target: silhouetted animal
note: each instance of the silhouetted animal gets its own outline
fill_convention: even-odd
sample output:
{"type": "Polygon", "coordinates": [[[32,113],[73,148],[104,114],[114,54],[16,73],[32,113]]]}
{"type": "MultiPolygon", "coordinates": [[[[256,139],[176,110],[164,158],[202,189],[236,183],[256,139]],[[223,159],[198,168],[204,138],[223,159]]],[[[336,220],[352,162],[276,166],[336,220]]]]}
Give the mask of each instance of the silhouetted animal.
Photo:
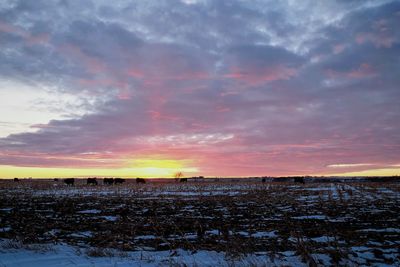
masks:
{"type": "Polygon", "coordinates": [[[87,185],[98,185],[97,179],[95,178],[87,178],[87,185]]]}
{"type": "Polygon", "coordinates": [[[304,177],[295,177],[294,180],[295,183],[300,183],[305,184],[305,182],[304,177]]]}
{"type": "Polygon", "coordinates": [[[114,178],[114,184],[121,184],[125,182],[125,179],[121,178],[114,178]]]}
{"type": "Polygon", "coordinates": [[[266,178],[262,178],[262,183],[265,183],[266,182],[266,178]]]}
{"type": "Polygon", "coordinates": [[[112,185],[114,183],[114,179],[112,178],[104,178],[103,180],[103,184],[108,185],[112,185]]]}
{"type": "Polygon", "coordinates": [[[136,183],[139,184],[141,183],[144,184],[146,183],[146,180],[142,178],[136,178],[136,183]]]}
{"type": "Polygon", "coordinates": [[[69,186],[73,186],[75,181],[75,179],[73,178],[66,178],[65,180],[64,178],[64,183],[69,186]]]}
{"type": "Polygon", "coordinates": [[[14,182],[19,182],[20,181],[19,178],[14,178],[14,182]]]}
{"type": "Polygon", "coordinates": [[[54,178],[53,180],[54,182],[58,182],[60,180],[58,178],[54,178]]]}
{"type": "Polygon", "coordinates": [[[186,178],[180,178],[179,182],[186,182],[189,180],[186,178]]]}

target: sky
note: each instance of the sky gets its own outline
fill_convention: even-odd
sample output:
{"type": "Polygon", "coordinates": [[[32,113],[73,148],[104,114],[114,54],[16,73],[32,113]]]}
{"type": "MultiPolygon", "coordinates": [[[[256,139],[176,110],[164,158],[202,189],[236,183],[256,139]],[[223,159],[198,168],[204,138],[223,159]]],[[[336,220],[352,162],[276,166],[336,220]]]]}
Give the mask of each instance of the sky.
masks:
{"type": "Polygon", "coordinates": [[[173,177],[177,171],[187,176],[209,176],[213,177],[310,175],[399,175],[400,169],[400,1],[380,0],[295,1],[257,0],[148,0],[144,1],[104,0],[80,1],[54,0],[18,1],[2,0],[0,4],[0,178],[23,177],[114,176],[129,177],[173,177]]]}

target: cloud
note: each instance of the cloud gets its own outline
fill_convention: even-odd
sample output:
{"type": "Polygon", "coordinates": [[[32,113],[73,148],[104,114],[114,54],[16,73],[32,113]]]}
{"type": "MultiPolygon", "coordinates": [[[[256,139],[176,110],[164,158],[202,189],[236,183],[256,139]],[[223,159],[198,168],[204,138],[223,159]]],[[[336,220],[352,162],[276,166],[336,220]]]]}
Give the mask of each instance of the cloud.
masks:
{"type": "Polygon", "coordinates": [[[284,49],[270,46],[265,46],[255,45],[251,46],[243,46],[231,48],[230,52],[226,55],[225,55],[227,63],[226,64],[228,69],[224,77],[230,79],[246,82],[246,86],[261,85],[261,84],[278,80],[287,80],[297,75],[298,72],[304,60],[299,56],[284,49]]]}
{"type": "Polygon", "coordinates": [[[398,1],[336,1],[320,3],[305,1],[296,4],[290,1],[205,1],[149,1],[139,2],[119,1],[115,4],[100,0],[81,3],[70,1],[3,2],[0,6],[0,83],[19,85],[0,88],[11,99],[2,104],[2,114],[8,114],[1,124],[9,128],[1,133],[0,144],[1,164],[20,166],[75,167],[125,167],[127,160],[154,157],[191,160],[199,172],[212,175],[270,175],[333,173],[340,167],[367,169],[366,161],[386,166],[398,163],[400,120],[398,60],[400,37],[398,26],[400,7],[398,1]]]}
{"type": "Polygon", "coordinates": [[[329,168],[342,168],[357,167],[361,167],[374,165],[375,164],[365,163],[343,163],[339,164],[331,164],[326,166],[329,168]]]}

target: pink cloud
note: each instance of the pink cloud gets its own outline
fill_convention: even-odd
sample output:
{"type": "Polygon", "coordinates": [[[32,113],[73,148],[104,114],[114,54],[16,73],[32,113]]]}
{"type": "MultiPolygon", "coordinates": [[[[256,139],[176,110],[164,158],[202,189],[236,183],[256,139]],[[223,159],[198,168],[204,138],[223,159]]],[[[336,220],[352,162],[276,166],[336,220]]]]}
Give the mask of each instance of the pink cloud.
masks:
{"type": "Polygon", "coordinates": [[[21,27],[16,26],[3,22],[0,21],[0,31],[15,34],[20,36],[25,40],[28,45],[42,44],[47,43],[49,42],[50,36],[48,33],[43,33],[35,35],[32,34],[21,27]]]}
{"type": "Polygon", "coordinates": [[[358,44],[363,44],[367,42],[369,42],[373,43],[376,47],[381,48],[379,47],[390,48],[395,41],[396,40],[392,37],[387,35],[381,34],[382,35],[377,35],[373,33],[360,33],[358,34],[357,34],[355,39],[358,44]]]}
{"type": "Polygon", "coordinates": [[[115,78],[94,78],[92,79],[80,79],[77,81],[78,85],[79,85],[85,88],[91,88],[95,89],[101,87],[112,87],[116,89],[118,91],[117,96],[118,99],[125,100],[131,99],[133,97],[133,93],[131,89],[130,88],[130,84],[127,82],[123,80],[119,80],[115,78]]]}
{"type": "Polygon", "coordinates": [[[162,81],[174,80],[178,81],[193,80],[202,80],[211,79],[210,75],[206,72],[198,71],[193,71],[189,69],[186,69],[182,71],[177,71],[171,70],[170,64],[165,64],[162,62],[155,68],[157,69],[155,72],[154,67],[151,69],[145,69],[131,68],[126,71],[127,75],[134,78],[139,79],[143,79],[153,84],[157,82],[158,83],[162,81]]]}
{"type": "Polygon", "coordinates": [[[143,78],[145,75],[143,71],[135,68],[130,68],[132,69],[128,69],[126,73],[128,74],[126,75],[136,78],[143,78]]]}
{"type": "Polygon", "coordinates": [[[361,78],[374,76],[377,74],[373,67],[370,65],[366,63],[362,63],[358,68],[351,71],[347,74],[349,76],[347,77],[356,78],[361,78]]]}
{"type": "Polygon", "coordinates": [[[220,106],[216,108],[217,112],[229,112],[231,109],[228,107],[220,106]]]}
{"type": "Polygon", "coordinates": [[[123,167],[125,160],[118,157],[119,156],[114,155],[100,154],[102,153],[71,155],[66,154],[62,155],[50,155],[41,153],[25,152],[11,152],[1,153],[0,151],[1,158],[0,165],[7,161],[7,165],[29,167],[57,167],[61,168],[65,167],[70,168],[68,167],[97,168],[114,168],[123,167]]]}
{"type": "Polygon", "coordinates": [[[339,54],[343,52],[345,50],[346,46],[345,44],[337,44],[333,46],[333,50],[334,54],[339,54]]]}
{"type": "Polygon", "coordinates": [[[391,26],[389,22],[385,19],[381,19],[372,23],[372,31],[368,32],[362,32],[357,34],[355,38],[355,41],[359,44],[363,44],[367,42],[369,42],[373,44],[377,47],[379,48],[383,47],[384,48],[388,48],[392,47],[392,46],[395,41],[395,40],[392,29],[390,28],[391,26]]]}
{"type": "Polygon", "coordinates": [[[222,77],[242,81],[250,85],[254,86],[262,84],[268,82],[279,80],[287,80],[297,75],[297,70],[293,68],[281,65],[276,65],[278,66],[265,67],[261,69],[248,68],[248,69],[237,67],[232,67],[230,72],[222,77]]]}
{"type": "Polygon", "coordinates": [[[174,121],[179,120],[179,117],[175,116],[173,116],[161,113],[162,112],[156,111],[151,110],[147,112],[150,114],[152,120],[155,121],[167,121],[165,120],[174,121]]]}
{"type": "Polygon", "coordinates": [[[336,71],[331,69],[326,70],[325,72],[327,76],[334,79],[343,77],[351,79],[359,79],[371,77],[375,76],[378,74],[375,69],[370,64],[366,63],[362,63],[356,68],[354,68],[347,72],[340,71],[336,71]]]}
{"type": "Polygon", "coordinates": [[[16,26],[3,22],[0,21],[0,31],[8,33],[13,33],[21,36],[25,38],[29,37],[30,35],[27,31],[20,27],[16,26]]]}
{"type": "Polygon", "coordinates": [[[50,39],[50,35],[46,33],[42,33],[42,34],[35,35],[31,35],[27,38],[27,42],[31,45],[37,44],[41,44],[48,43],[50,39]]]}
{"type": "Polygon", "coordinates": [[[118,96],[117,94],[118,99],[123,100],[128,100],[132,98],[133,94],[131,90],[130,89],[128,84],[126,84],[123,86],[118,87],[118,96]]]}
{"type": "Polygon", "coordinates": [[[72,57],[71,56],[75,58],[76,62],[83,62],[85,66],[87,71],[94,74],[101,73],[106,71],[107,67],[105,63],[99,59],[92,56],[90,56],[83,52],[79,47],[72,44],[65,44],[65,45],[60,46],[59,51],[64,54],[68,57],[72,57]]]}

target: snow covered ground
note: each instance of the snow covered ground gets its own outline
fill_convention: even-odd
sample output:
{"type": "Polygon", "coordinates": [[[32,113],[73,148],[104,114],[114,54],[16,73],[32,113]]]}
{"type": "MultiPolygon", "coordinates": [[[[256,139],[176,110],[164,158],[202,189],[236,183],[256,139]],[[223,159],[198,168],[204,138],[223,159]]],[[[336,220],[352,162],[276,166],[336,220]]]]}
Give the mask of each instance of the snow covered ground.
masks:
{"type": "MultiPolygon", "coordinates": [[[[0,266],[5,267],[20,266],[18,267],[73,266],[94,266],[101,267],[116,266],[120,267],[127,266],[141,266],[145,267],[156,266],[227,266],[308,266],[292,251],[288,251],[277,255],[273,258],[261,253],[243,256],[239,258],[232,258],[221,252],[209,251],[199,251],[193,252],[180,249],[172,251],[146,251],[122,252],[110,249],[101,252],[107,255],[99,256],[89,256],[91,250],[71,246],[65,245],[43,246],[38,245],[19,248],[0,248],[0,266]]],[[[0,244],[0,246],[6,242],[3,240],[0,244]]],[[[330,260],[323,257],[320,258],[324,260],[330,260]]]]}
{"type": "MultiPolygon", "coordinates": [[[[195,252],[179,249],[171,251],[146,251],[124,252],[113,249],[108,249],[100,250],[76,247],[64,244],[52,245],[34,245],[7,247],[10,245],[3,245],[11,241],[2,239],[0,242],[0,267],[31,267],[86,266],[108,267],[109,266],[121,267],[136,266],[148,267],[157,266],[208,266],[212,267],[219,266],[225,267],[238,266],[309,266],[310,262],[305,262],[300,255],[297,255],[296,251],[287,251],[276,253],[272,255],[267,253],[258,253],[243,255],[233,258],[232,256],[222,252],[200,250],[195,252]]],[[[365,247],[353,247],[351,249],[353,254],[347,259],[342,259],[338,264],[342,266],[398,266],[398,250],[394,249],[387,251],[393,260],[394,264],[388,264],[382,261],[378,262],[374,261],[376,256],[365,247]]],[[[334,265],[329,255],[315,253],[310,255],[313,262],[318,266],[334,266],[334,265]]]]}
{"type": "Polygon", "coordinates": [[[74,187],[67,187],[61,183],[45,182],[7,183],[0,181],[0,266],[217,266],[306,266],[315,264],[321,266],[400,266],[400,183],[311,183],[303,185],[288,183],[227,182],[150,184],[138,185],[131,183],[115,186],[88,186],[81,183],[74,187]]]}

